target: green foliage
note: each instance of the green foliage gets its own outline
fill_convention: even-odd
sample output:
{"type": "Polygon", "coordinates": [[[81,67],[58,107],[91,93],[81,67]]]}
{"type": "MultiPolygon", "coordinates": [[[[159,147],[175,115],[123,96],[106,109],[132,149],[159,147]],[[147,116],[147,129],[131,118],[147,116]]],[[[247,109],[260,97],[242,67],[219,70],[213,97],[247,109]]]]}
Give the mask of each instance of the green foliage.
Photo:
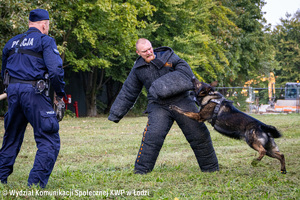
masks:
{"type": "Polygon", "coordinates": [[[155,32],[141,32],[140,37],[148,37],[152,42],[154,47],[165,46],[171,46],[179,56],[188,62],[199,80],[203,80],[208,81],[217,79],[217,74],[225,71],[223,67],[224,63],[228,63],[224,50],[212,34],[210,28],[210,24],[212,24],[212,20],[215,16],[219,17],[217,21],[221,24],[225,24],[229,26],[235,26],[224,14],[232,12],[227,8],[216,5],[216,3],[210,0],[202,1],[188,1],[184,0],[172,1],[160,1],[152,0],[148,1],[155,6],[157,10],[154,12],[154,16],[148,20],[151,25],[155,22],[158,26],[156,26],[155,32]]]}
{"type": "Polygon", "coordinates": [[[76,72],[86,72],[84,75],[84,82],[87,106],[91,110],[88,110],[88,115],[93,115],[96,108],[96,95],[107,80],[111,78],[117,81],[124,81],[134,62],[135,56],[135,43],[138,38],[138,30],[144,28],[146,23],[136,19],[139,17],[151,16],[153,10],[156,10],[145,0],[134,0],[126,2],[118,0],[95,0],[91,1],[77,0],[66,1],[56,0],[51,2],[45,1],[5,1],[0,4],[1,15],[4,19],[0,24],[0,28],[4,27],[3,33],[10,32],[13,34],[6,34],[6,39],[1,39],[1,46],[2,48],[9,38],[27,30],[27,22],[29,11],[34,8],[38,7],[43,8],[48,10],[51,18],[50,31],[50,35],[56,39],[61,56],[64,62],[64,67],[70,67],[76,72]],[[12,24],[5,25],[8,21],[12,24]],[[15,30],[15,32],[9,31],[11,29],[15,30]]]}
{"type": "Polygon", "coordinates": [[[265,2],[259,0],[253,1],[244,0],[232,1],[214,1],[210,0],[198,1],[188,1],[184,0],[170,1],[163,1],[151,0],[150,3],[156,6],[156,10],[153,17],[147,20],[151,25],[156,22],[157,26],[154,32],[146,32],[142,30],[140,36],[149,38],[153,43],[153,47],[164,46],[170,46],[174,49],[176,53],[188,62],[199,80],[210,82],[217,79],[219,82],[219,86],[241,86],[246,80],[261,74],[267,74],[274,69],[274,49],[270,43],[268,35],[263,32],[263,24],[264,20],[261,9],[265,2]]]}
{"type": "Polygon", "coordinates": [[[47,2],[43,2],[36,0],[30,0],[32,1],[24,0],[1,0],[0,3],[0,46],[1,52],[0,50],[1,59],[2,61],[2,50],[7,41],[13,37],[14,36],[22,33],[28,30],[28,21],[29,11],[36,8],[40,8],[49,9],[51,5],[47,2]]]}
{"type": "Polygon", "coordinates": [[[135,43],[137,39],[137,27],[144,27],[144,22],[138,21],[136,16],[146,16],[152,14],[153,7],[146,1],[132,1],[128,2],[103,0],[87,2],[78,0],[80,1],[71,1],[66,4],[63,2],[53,5],[53,10],[58,13],[54,15],[58,34],[57,40],[65,61],[65,66],[72,66],[75,72],[82,71],[89,71],[96,70],[95,67],[99,69],[105,69],[106,77],[113,77],[114,80],[124,81],[129,69],[133,64],[133,59],[135,43]]]}
{"type": "Polygon", "coordinates": [[[272,71],[273,71],[277,64],[274,60],[274,49],[270,41],[270,37],[263,31],[263,24],[265,21],[261,10],[265,3],[264,1],[257,0],[253,1],[245,0],[230,1],[226,0],[222,0],[223,5],[228,7],[236,14],[227,16],[236,24],[237,28],[230,30],[229,34],[232,35],[224,47],[227,51],[227,56],[230,64],[229,65],[231,75],[229,75],[229,80],[226,76],[224,82],[226,86],[231,85],[237,86],[242,84],[244,82],[260,75],[268,75],[272,71]]]}
{"type": "Polygon", "coordinates": [[[274,44],[276,51],[276,59],[280,64],[280,68],[276,71],[278,76],[281,83],[290,82],[295,82],[300,79],[299,73],[300,71],[300,50],[299,46],[300,42],[299,37],[300,39],[300,10],[298,10],[293,17],[289,14],[288,14],[286,19],[281,18],[281,24],[277,26],[273,32],[273,35],[275,39],[274,44]]]}

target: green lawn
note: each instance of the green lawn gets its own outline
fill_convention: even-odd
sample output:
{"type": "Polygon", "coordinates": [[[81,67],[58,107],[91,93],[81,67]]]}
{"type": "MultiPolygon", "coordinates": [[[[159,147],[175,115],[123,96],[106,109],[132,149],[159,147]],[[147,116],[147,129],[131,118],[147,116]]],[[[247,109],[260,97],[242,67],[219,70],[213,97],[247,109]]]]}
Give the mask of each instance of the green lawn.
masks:
{"type": "MultiPolygon", "coordinates": [[[[28,126],[21,151],[16,161],[13,174],[9,177],[7,186],[0,184],[0,199],[15,199],[17,191],[20,199],[180,199],[300,199],[299,185],[300,181],[299,163],[300,153],[300,115],[294,114],[287,115],[252,115],[265,123],[276,126],[282,133],[283,137],[275,140],[286,159],[287,169],[287,175],[280,174],[280,162],[272,158],[266,157],[254,168],[251,164],[252,160],[257,157],[258,153],[249,147],[245,142],[227,138],[216,132],[208,125],[219,161],[221,171],[214,173],[202,173],[199,168],[194,155],[185,138],[175,123],[166,139],[153,172],[146,175],[133,175],[134,164],[142,137],[142,133],[147,121],[147,117],[126,117],[117,124],[108,121],[106,117],[92,118],[65,118],[60,124],[61,150],[53,172],[45,189],[27,187],[28,175],[33,164],[36,148],[32,128],[28,126]]],[[[0,139],[1,145],[4,131],[2,119],[0,127],[0,139]]]]}

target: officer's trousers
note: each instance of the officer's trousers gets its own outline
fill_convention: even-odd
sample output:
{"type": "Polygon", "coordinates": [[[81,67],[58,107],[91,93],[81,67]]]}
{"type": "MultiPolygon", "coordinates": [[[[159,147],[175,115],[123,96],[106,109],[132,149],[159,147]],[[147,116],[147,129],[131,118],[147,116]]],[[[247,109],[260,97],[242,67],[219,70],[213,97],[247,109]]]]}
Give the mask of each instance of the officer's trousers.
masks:
{"type": "MultiPolygon", "coordinates": [[[[164,142],[165,138],[174,122],[175,120],[183,132],[193,151],[200,167],[201,171],[206,172],[211,172],[219,170],[218,162],[212,143],[209,131],[204,123],[200,123],[183,115],[178,113],[174,110],[170,110],[169,105],[161,105],[157,103],[150,103],[147,108],[148,118],[148,122],[143,134],[141,145],[135,163],[135,173],[143,174],[149,172],[153,169],[161,148],[164,142]]],[[[189,98],[185,98],[173,103],[184,110],[195,112],[199,111],[193,100],[189,98]]]]}
{"type": "Polygon", "coordinates": [[[13,83],[15,84],[9,84],[7,89],[8,99],[8,111],[5,115],[4,121],[5,133],[3,139],[3,144],[0,150],[0,179],[2,183],[6,183],[8,177],[13,171],[13,167],[16,158],[20,150],[23,141],[24,135],[28,122],[33,126],[34,136],[36,142],[37,150],[34,163],[28,179],[28,185],[38,184],[43,188],[45,187],[52,171],[58,155],[60,147],[59,126],[57,118],[56,120],[56,115],[52,107],[50,98],[35,92],[35,88],[30,84],[13,83]]]}

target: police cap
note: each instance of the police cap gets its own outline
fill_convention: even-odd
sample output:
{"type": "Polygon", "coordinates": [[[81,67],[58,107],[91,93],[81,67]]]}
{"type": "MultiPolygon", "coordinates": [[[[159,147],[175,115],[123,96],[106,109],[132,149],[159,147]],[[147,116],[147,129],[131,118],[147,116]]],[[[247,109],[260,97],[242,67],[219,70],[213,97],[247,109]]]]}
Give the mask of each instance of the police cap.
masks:
{"type": "Polygon", "coordinates": [[[31,11],[29,16],[29,20],[33,22],[45,20],[49,20],[49,15],[48,11],[47,11],[43,9],[36,9],[31,11]]]}

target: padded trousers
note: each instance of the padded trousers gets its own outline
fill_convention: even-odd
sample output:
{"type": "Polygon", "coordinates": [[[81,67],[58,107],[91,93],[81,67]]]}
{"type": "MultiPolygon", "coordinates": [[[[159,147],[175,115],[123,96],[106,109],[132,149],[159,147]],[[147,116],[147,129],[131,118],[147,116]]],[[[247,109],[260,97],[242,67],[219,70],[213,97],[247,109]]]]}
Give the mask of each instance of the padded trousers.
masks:
{"type": "MultiPolygon", "coordinates": [[[[148,122],[146,127],[144,130],[141,145],[135,163],[135,173],[144,174],[153,170],[158,156],[165,139],[175,120],[176,121],[190,145],[197,159],[201,171],[206,172],[219,171],[218,161],[214,150],[209,131],[204,123],[200,123],[181,114],[173,110],[170,110],[169,105],[163,105],[156,103],[149,104],[147,109],[148,117],[148,122]]],[[[198,109],[195,103],[191,98],[187,97],[177,101],[173,104],[185,110],[194,112],[198,112],[198,109]]]]}

